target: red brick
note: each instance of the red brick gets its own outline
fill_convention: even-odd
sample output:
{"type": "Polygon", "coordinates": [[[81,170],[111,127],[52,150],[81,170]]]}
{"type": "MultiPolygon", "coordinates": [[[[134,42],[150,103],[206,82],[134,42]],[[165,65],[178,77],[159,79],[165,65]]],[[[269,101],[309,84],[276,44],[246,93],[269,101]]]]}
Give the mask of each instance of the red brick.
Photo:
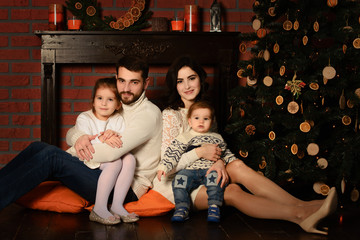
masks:
{"type": "Polygon", "coordinates": [[[158,73],[156,74],[161,73],[166,74],[168,70],[169,66],[150,66],[149,71],[151,73],[158,73]]]}
{"type": "Polygon", "coordinates": [[[29,138],[30,136],[30,129],[26,128],[0,128],[0,138],[12,138],[10,139],[19,138],[29,138]]]}
{"type": "Polygon", "coordinates": [[[76,65],[73,64],[69,65],[65,65],[61,67],[61,72],[66,73],[88,73],[92,72],[92,67],[88,65],[82,65],[84,64],[76,65]]]}
{"type": "Polygon", "coordinates": [[[25,49],[0,49],[0,59],[9,60],[22,60],[29,59],[29,50],[25,49]]]}
{"type": "Polygon", "coordinates": [[[239,8],[246,9],[250,9],[252,10],[254,2],[256,1],[254,0],[241,0],[243,1],[239,1],[239,8]]]}
{"type": "Polygon", "coordinates": [[[62,95],[63,99],[90,99],[92,94],[92,90],[82,89],[63,89],[61,92],[61,97],[62,95]]]}
{"type": "Polygon", "coordinates": [[[68,76],[64,75],[66,76],[61,76],[60,83],[61,86],[71,86],[72,84],[71,80],[71,76],[68,76]]]}
{"type": "Polygon", "coordinates": [[[8,45],[8,37],[6,36],[0,36],[0,47],[7,47],[8,45]]]}
{"type": "Polygon", "coordinates": [[[12,143],[12,149],[16,151],[21,151],[23,150],[30,145],[31,142],[32,144],[32,141],[16,141],[12,143]]]}
{"type": "Polygon", "coordinates": [[[36,62],[23,62],[21,63],[12,63],[13,71],[14,72],[27,72],[32,73],[41,72],[41,64],[40,62],[34,63],[36,62]]]}
{"type": "Polygon", "coordinates": [[[4,113],[7,112],[13,113],[24,112],[29,112],[30,108],[29,107],[29,103],[23,102],[0,102],[0,112],[4,113]]]}
{"type": "Polygon", "coordinates": [[[36,103],[32,103],[33,112],[41,112],[41,103],[39,102],[34,102],[36,103]]]}
{"type": "Polygon", "coordinates": [[[25,86],[29,85],[30,81],[30,77],[27,75],[0,75],[0,86],[25,86]]]}
{"type": "Polygon", "coordinates": [[[252,12],[228,12],[227,15],[227,21],[230,22],[234,22],[241,23],[245,22],[249,23],[254,15],[254,13],[252,12]]]}
{"type": "Polygon", "coordinates": [[[0,141],[0,151],[8,152],[9,150],[9,142],[5,141],[0,141]]]}
{"type": "Polygon", "coordinates": [[[159,76],[157,77],[156,78],[156,86],[162,86],[162,87],[166,86],[166,77],[164,76],[165,77],[159,76]]]}
{"type": "Polygon", "coordinates": [[[31,59],[36,60],[41,60],[41,50],[39,49],[33,49],[31,53],[31,57],[32,55],[31,59]]]}
{"type": "Polygon", "coordinates": [[[9,64],[8,63],[4,63],[0,62],[0,72],[8,72],[9,70],[9,64]]]}
{"type": "Polygon", "coordinates": [[[107,76],[74,76],[74,86],[87,86],[91,87],[90,90],[95,84],[95,82],[100,78],[105,77],[107,76]]]}
{"type": "Polygon", "coordinates": [[[48,18],[48,9],[13,9],[11,12],[11,19],[18,20],[22,20],[26,19],[33,20],[47,20],[48,18]]]}
{"type": "Polygon", "coordinates": [[[48,23],[32,23],[32,26],[33,32],[38,30],[39,31],[44,31],[49,30],[49,26],[48,23]]]}
{"type": "Polygon", "coordinates": [[[0,157],[0,164],[6,164],[12,160],[16,155],[17,154],[1,154],[0,157]]]}
{"type": "Polygon", "coordinates": [[[146,95],[150,100],[153,99],[157,99],[160,97],[158,96],[163,96],[164,92],[163,90],[159,89],[150,89],[152,90],[148,90],[146,91],[146,95]]]}
{"type": "Polygon", "coordinates": [[[171,0],[173,1],[165,0],[157,0],[157,4],[156,7],[159,8],[181,8],[183,9],[185,5],[190,4],[194,4],[196,3],[195,0],[171,0]]]}
{"type": "Polygon", "coordinates": [[[36,138],[40,139],[41,137],[41,128],[34,128],[32,129],[33,131],[33,137],[36,138]]]}
{"type": "Polygon", "coordinates": [[[244,33],[249,33],[254,31],[252,27],[249,25],[239,25],[238,27],[238,31],[244,33]]]}
{"type": "Polygon", "coordinates": [[[63,4],[65,7],[65,0],[50,0],[52,1],[48,0],[32,0],[32,6],[44,6],[48,7],[50,3],[53,4],[63,4]]]}
{"type": "Polygon", "coordinates": [[[41,86],[41,76],[32,76],[33,87],[34,86],[41,86]]]}
{"type": "Polygon", "coordinates": [[[75,124],[78,114],[71,115],[65,114],[67,115],[63,115],[61,118],[61,121],[63,125],[75,125],[75,124]]]}
{"type": "MultiPolygon", "coordinates": [[[[67,150],[69,147],[66,142],[67,141],[60,141],[60,146],[59,147],[64,150],[67,150]]],[[[66,137],[66,132],[65,134],[63,133],[60,135],[63,136],[65,135],[66,137]]],[[[63,129],[62,130],[63,132],[63,129]]],[[[67,130],[66,131],[67,133],[67,130]]]]}
{"type": "Polygon", "coordinates": [[[90,101],[88,102],[74,102],[74,112],[81,112],[86,111],[90,109],[91,109],[91,105],[90,101]]]}
{"type": "Polygon", "coordinates": [[[122,16],[126,13],[127,10],[123,10],[119,9],[120,10],[104,10],[103,12],[103,16],[112,16],[116,18],[118,18],[122,16]]]}
{"type": "Polygon", "coordinates": [[[14,36],[12,37],[11,38],[11,46],[15,47],[22,46],[41,46],[41,40],[39,37],[35,36],[14,36]]]}
{"type": "Polygon", "coordinates": [[[72,103],[70,102],[61,102],[60,107],[60,112],[64,113],[71,112],[72,110],[71,105],[72,107],[72,103]]]}
{"type": "Polygon", "coordinates": [[[0,125],[4,125],[4,126],[9,124],[9,115],[1,115],[0,121],[0,125]]]}
{"type": "Polygon", "coordinates": [[[29,4],[29,0],[2,0],[4,1],[0,1],[0,5],[1,7],[10,6],[10,7],[14,6],[18,7],[23,6],[28,6],[29,4]]]}
{"type": "Polygon", "coordinates": [[[9,98],[9,90],[5,89],[0,89],[0,100],[5,100],[9,98]]]}
{"type": "MultiPolygon", "coordinates": [[[[103,7],[113,7],[113,0],[98,0],[98,3],[100,3],[100,6],[103,7]]],[[[127,2],[126,0],[125,2],[127,2]]]]}
{"type": "Polygon", "coordinates": [[[8,33],[10,32],[14,33],[19,32],[25,33],[29,32],[29,23],[8,23],[0,22],[0,32],[4,33],[8,33]]]}
{"type": "Polygon", "coordinates": [[[7,20],[8,18],[8,10],[6,9],[0,9],[0,20],[7,20]]]}
{"type": "Polygon", "coordinates": [[[13,89],[12,92],[12,98],[15,99],[40,99],[41,97],[41,90],[39,89],[13,89]]]}
{"type": "Polygon", "coordinates": [[[41,119],[40,115],[15,115],[11,118],[13,119],[13,124],[16,125],[25,126],[40,125],[41,123],[41,119]]]}

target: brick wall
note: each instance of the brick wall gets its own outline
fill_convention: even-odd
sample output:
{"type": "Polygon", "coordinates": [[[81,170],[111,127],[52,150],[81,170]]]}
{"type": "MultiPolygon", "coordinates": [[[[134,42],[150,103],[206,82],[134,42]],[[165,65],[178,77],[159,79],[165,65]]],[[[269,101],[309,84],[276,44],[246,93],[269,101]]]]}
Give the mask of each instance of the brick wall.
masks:
{"type": "MultiPolygon", "coordinates": [[[[35,30],[48,30],[48,4],[53,3],[59,3],[65,5],[65,0],[0,0],[0,168],[10,161],[13,157],[27,146],[32,141],[40,140],[40,115],[41,107],[40,100],[41,92],[40,88],[41,78],[40,50],[41,42],[39,38],[33,34],[35,30]]],[[[67,148],[64,138],[66,132],[75,122],[76,117],[79,112],[89,109],[89,102],[93,85],[97,78],[112,75],[115,71],[112,66],[102,65],[66,65],[61,66],[60,72],[61,84],[61,148],[67,148]]],[[[250,22],[253,14],[251,10],[254,0],[218,0],[225,10],[224,23],[224,31],[230,31],[243,32],[252,31],[250,22]]],[[[182,15],[185,4],[197,4],[202,12],[202,31],[209,31],[209,8],[213,0],[149,0],[149,9],[154,13],[152,17],[166,17],[170,19],[176,15],[182,15]]],[[[104,16],[111,15],[118,17],[130,6],[131,0],[98,0],[101,5],[104,16]]],[[[152,82],[147,94],[150,98],[163,90],[166,71],[166,66],[149,68],[152,82]]],[[[211,81],[212,69],[207,69],[211,81]]],[[[143,31],[151,31],[150,28],[143,31]]]]}

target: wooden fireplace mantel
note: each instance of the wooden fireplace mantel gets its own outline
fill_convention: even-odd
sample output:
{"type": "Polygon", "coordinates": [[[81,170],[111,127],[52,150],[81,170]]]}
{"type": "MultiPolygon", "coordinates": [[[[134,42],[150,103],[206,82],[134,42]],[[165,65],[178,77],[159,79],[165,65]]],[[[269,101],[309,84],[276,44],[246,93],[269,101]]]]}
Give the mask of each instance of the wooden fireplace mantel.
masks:
{"type": "Polygon", "coordinates": [[[238,58],[239,33],[235,32],[209,33],[211,32],[122,32],[100,31],[37,31],[34,33],[42,39],[41,52],[41,140],[57,146],[58,140],[58,117],[57,108],[58,94],[56,90],[59,83],[56,72],[58,64],[80,63],[83,64],[114,64],[121,56],[128,55],[139,55],[147,59],[151,65],[169,65],[178,56],[184,54],[191,54],[202,64],[215,67],[214,80],[215,98],[218,123],[220,127],[225,123],[227,95],[227,91],[236,85],[237,81],[236,75],[238,58]]]}

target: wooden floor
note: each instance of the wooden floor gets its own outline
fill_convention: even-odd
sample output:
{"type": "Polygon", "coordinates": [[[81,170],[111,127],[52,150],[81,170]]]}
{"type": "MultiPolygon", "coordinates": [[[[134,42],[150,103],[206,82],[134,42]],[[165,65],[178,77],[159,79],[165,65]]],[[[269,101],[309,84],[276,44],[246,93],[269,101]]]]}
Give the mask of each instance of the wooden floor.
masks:
{"type": "Polygon", "coordinates": [[[164,216],[141,218],[137,223],[131,224],[127,224],[123,223],[115,226],[105,226],[88,220],[88,212],[84,212],[79,214],[64,214],[26,209],[15,204],[13,204],[0,211],[0,240],[87,240],[94,239],[98,240],[143,239],[189,239],[214,239],[218,240],[225,239],[258,240],[263,239],[267,240],[276,239],[282,240],[286,239],[291,240],[299,239],[303,240],[312,239],[327,239],[340,240],[345,239],[356,240],[360,239],[360,208],[354,205],[338,209],[334,214],[324,219],[319,225],[328,227],[330,235],[326,236],[306,233],[295,224],[283,221],[255,219],[247,216],[232,208],[227,207],[222,210],[222,220],[220,224],[211,224],[206,222],[206,211],[197,212],[192,214],[190,220],[184,223],[170,223],[171,213],[164,216]]]}

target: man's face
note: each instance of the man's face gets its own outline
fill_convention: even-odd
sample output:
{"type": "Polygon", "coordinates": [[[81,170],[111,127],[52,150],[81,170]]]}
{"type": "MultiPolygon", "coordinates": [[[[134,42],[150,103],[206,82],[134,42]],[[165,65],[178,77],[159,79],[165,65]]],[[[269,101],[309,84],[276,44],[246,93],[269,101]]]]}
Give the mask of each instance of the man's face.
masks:
{"type": "Polygon", "coordinates": [[[134,72],[129,70],[124,67],[119,67],[118,71],[117,80],[117,88],[119,93],[121,97],[122,103],[127,105],[137,101],[143,92],[148,86],[149,82],[149,79],[142,79],[141,72],[134,72]]]}

